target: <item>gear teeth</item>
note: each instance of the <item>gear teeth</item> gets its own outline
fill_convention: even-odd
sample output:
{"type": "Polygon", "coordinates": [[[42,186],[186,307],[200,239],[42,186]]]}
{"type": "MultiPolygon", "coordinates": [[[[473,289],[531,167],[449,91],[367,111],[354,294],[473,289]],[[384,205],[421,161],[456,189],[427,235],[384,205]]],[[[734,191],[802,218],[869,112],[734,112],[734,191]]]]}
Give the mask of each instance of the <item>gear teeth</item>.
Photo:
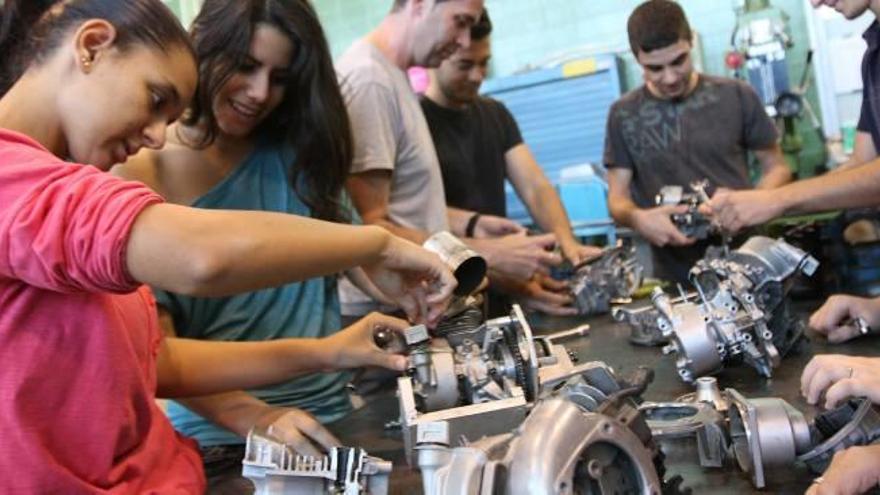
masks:
{"type": "Polygon", "coordinates": [[[503,331],[505,342],[510,352],[514,362],[516,377],[516,383],[524,390],[525,399],[529,402],[534,401],[533,391],[528,388],[527,378],[525,368],[525,362],[520,351],[517,339],[516,330],[511,326],[506,326],[503,331]]]}
{"type": "Polygon", "coordinates": [[[690,495],[693,493],[691,488],[681,486],[684,480],[680,475],[676,475],[663,482],[662,491],[662,495],[690,495]]]}

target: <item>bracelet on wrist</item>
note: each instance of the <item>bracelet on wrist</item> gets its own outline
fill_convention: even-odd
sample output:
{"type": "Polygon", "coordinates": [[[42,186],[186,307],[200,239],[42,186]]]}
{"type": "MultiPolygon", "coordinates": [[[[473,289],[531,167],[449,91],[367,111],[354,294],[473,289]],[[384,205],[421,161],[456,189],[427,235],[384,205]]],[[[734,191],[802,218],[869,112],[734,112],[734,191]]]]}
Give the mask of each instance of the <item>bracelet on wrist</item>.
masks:
{"type": "Polygon", "coordinates": [[[465,237],[474,237],[474,232],[478,221],[481,215],[478,213],[474,213],[470,218],[467,223],[465,231],[465,237]]]}

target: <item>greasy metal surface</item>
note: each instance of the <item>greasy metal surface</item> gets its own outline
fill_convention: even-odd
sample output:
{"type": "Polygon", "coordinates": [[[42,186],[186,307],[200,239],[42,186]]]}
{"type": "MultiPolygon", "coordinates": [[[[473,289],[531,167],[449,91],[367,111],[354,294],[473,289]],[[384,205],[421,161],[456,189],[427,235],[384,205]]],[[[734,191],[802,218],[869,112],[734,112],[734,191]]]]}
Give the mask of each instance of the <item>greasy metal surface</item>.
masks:
{"type": "MultiPolygon", "coordinates": [[[[592,325],[589,336],[567,340],[564,345],[579,355],[581,362],[597,359],[604,361],[623,374],[643,364],[655,369],[655,379],[642,396],[649,401],[668,401],[693,391],[693,387],[681,382],[677,375],[674,364],[656,348],[634,346],[627,341],[630,331],[628,326],[614,322],[609,315],[590,318],[542,318],[529,314],[529,320],[536,335],[562,330],[587,322],[592,325]]],[[[750,367],[729,367],[717,376],[720,388],[735,388],[748,397],[780,397],[805,414],[809,422],[819,411],[806,403],[800,395],[800,373],[813,353],[834,353],[873,356],[880,356],[880,336],[869,335],[851,343],[832,346],[808,333],[811,340],[800,353],[791,354],[775,371],[772,379],[759,378],[750,367]]],[[[407,467],[403,455],[403,443],[398,432],[384,432],[383,425],[388,421],[397,419],[399,412],[393,392],[389,392],[331,427],[344,444],[362,447],[373,455],[394,462],[390,494],[421,494],[421,481],[417,471],[407,467]]],[[[668,474],[681,474],[685,479],[685,485],[693,488],[695,494],[796,494],[803,494],[814,476],[803,466],[787,469],[777,469],[767,475],[767,488],[761,492],[753,488],[748,476],[733,464],[720,468],[704,469],[698,465],[696,452],[683,444],[680,450],[667,451],[668,474]]],[[[817,305],[796,304],[796,308],[804,314],[817,305]]]]}

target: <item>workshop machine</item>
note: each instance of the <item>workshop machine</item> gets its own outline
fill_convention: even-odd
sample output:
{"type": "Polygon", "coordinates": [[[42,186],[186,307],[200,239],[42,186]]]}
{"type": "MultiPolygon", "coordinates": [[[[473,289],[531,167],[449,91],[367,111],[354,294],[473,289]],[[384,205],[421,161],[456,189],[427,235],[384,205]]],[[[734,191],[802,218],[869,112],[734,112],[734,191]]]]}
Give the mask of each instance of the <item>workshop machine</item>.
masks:
{"type": "Polygon", "coordinates": [[[739,0],[740,5],[736,9],[736,26],[731,36],[731,50],[725,55],[725,64],[738,77],[747,81],[754,88],[765,107],[767,113],[781,124],[783,152],[796,164],[795,171],[802,174],[802,167],[797,163],[804,146],[804,140],[797,128],[798,121],[806,116],[817,133],[820,143],[826,142],[819,120],[806,97],[810,80],[809,76],[812,64],[812,51],[808,51],[804,70],[797,87],[793,83],[788,64],[790,53],[794,45],[789,26],[789,17],[784,10],[771,5],[770,0],[739,0]]]}

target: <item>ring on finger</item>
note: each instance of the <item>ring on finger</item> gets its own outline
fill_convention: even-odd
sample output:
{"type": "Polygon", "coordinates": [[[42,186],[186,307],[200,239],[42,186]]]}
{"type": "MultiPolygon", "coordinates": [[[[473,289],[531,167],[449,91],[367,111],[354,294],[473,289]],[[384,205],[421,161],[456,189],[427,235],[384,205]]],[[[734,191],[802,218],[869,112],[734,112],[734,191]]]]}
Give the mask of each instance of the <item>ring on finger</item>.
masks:
{"type": "Polygon", "coordinates": [[[848,379],[852,378],[854,373],[854,371],[853,367],[847,367],[847,374],[845,378],[848,379]]]}

